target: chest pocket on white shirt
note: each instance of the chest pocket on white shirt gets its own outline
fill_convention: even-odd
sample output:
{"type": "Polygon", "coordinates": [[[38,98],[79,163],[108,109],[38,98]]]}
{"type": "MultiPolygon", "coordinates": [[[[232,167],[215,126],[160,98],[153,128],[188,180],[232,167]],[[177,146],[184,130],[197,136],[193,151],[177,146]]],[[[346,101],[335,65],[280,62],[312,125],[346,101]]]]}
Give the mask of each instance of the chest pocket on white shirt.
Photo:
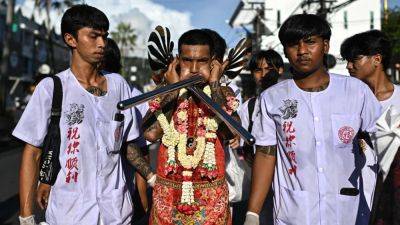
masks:
{"type": "Polygon", "coordinates": [[[331,115],[333,142],[334,146],[337,147],[352,147],[353,140],[357,133],[359,129],[360,125],[360,120],[359,116],[355,115],[347,114],[335,114],[331,115]]]}
{"type": "Polygon", "coordinates": [[[105,141],[107,153],[118,153],[120,150],[122,143],[123,138],[124,122],[116,121],[110,121],[112,122],[103,123],[103,128],[105,132],[103,132],[107,135],[103,136],[103,140],[105,141]]]}

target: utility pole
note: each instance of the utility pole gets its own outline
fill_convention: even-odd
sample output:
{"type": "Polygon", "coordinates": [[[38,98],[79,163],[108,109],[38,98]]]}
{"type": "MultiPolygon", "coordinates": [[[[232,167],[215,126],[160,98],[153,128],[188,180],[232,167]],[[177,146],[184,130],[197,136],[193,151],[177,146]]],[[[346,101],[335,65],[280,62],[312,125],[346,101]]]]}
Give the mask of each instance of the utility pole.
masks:
{"type": "Polygon", "coordinates": [[[323,18],[324,19],[328,18],[327,17],[328,10],[326,6],[326,1],[324,0],[319,0],[320,7],[317,12],[317,15],[323,18]]]}
{"type": "Polygon", "coordinates": [[[384,0],[384,21],[387,22],[388,20],[388,0],[384,0]]]}
{"type": "Polygon", "coordinates": [[[261,37],[265,30],[264,19],[265,21],[265,4],[262,2],[254,1],[256,2],[249,1],[248,3],[250,7],[245,10],[249,10],[257,12],[256,13],[256,17],[254,18],[253,25],[254,34],[253,39],[253,50],[255,51],[260,50],[261,41],[261,37]]]}
{"type": "Polygon", "coordinates": [[[5,34],[5,38],[3,48],[3,52],[1,60],[0,71],[0,115],[4,115],[6,108],[7,89],[8,75],[9,56],[10,54],[10,46],[12,35],[11,25],[12,25],[14,14],[14,10],[15,0],[7,0],[7,10],[6,19],[5,34]]]}

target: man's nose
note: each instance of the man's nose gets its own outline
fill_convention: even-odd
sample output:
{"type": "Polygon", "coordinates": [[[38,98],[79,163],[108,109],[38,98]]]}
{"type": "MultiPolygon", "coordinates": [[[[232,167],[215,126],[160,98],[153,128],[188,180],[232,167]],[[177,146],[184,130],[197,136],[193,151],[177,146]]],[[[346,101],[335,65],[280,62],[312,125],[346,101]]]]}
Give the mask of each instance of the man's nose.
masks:
{"type": "Polygon", "coordinates": [[[307,53],[308,50],[306,45],[303,41],[299,41],[298,47],[297,51],[298,55],[302,55],[306,53],[307,53]]]}
{"type": "Polygon", "coordinates": [[[351,62],[347,62],[346,69],[349,69],[347,70],[353,69],[353,63],[351,62]]]}
{"type": "Polygon", "coordinates": [[[107,39],[103,38],[104,37],[99,37],[97,41],[97,46],[101,48],[105,48],[105,47],[107,43],[107,39]]]}
{"type": "Polygon", "coordinates": [[[190,66],[190,71],[193,75],[194,74],[199,72],[199,67],[197,62],[192,62],[190,66]]]}

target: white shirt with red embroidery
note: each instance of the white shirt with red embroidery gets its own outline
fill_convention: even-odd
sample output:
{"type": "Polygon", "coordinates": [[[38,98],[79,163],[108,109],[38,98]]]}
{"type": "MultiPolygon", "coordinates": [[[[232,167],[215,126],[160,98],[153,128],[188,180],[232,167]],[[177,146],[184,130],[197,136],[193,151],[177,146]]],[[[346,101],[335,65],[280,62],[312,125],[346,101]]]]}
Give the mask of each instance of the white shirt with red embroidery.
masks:
{"type": "Polygon", "coordinates": [[[274,210],[275,224],[329,225],[333,224],[343,225],[366,224],[357,220],[357,216],[366,217],[369,209],[363,196],[363,184],[361,176],[361,169],[363,165],[362,157],[353,145],[358,145],[355,137],[359,130],[370,132],[375,130],[375,122],[381,111],[380,105],[367,85],[352,77],[330,74],[330,82],[328,87],[320,92],[306,92],[300,89],[292,79],[283,81],[263,92],[260,99],[260,106],[261,112],[254,123],[253,134],[256,139],[256,145],[265,146],[277,145],[277,158],[273,186],[275,194],[274,199],[274,210]]]}
{"type": "MultiPolygon", "coordinates": [[[[60,158],[61,169],[57,177],[56,183],[52,187],[46,212],[46,220],[50,224],[77,225],[75,224],[96,225],[101,221],[106,225],[130,224],[132,212],[132,203],[130,195],[127,191],[125,180],[121,164],[120,145],[121,139],[130,140],[136,139],[139,135],[134,112],[130,109],[122,111],[124,118],[123,122],[114,121],[114,116],[118,111],[116,106],[119,101],[129,98],[131,94],[130,88],[125,80],[118,74],[106,74],[107,84],[107,94],[100,97],[94,96],[82,87],[69,69],[58,74],[62,82],[63,90],[62,115],[60,122],[61,139],[60,158]]],[[[18,124],[13,132],[14,136],[34,146],[41,146],[46,134],[49,120],[54,86],[52,78],[45,78],[37,87],[18,124]]]]}

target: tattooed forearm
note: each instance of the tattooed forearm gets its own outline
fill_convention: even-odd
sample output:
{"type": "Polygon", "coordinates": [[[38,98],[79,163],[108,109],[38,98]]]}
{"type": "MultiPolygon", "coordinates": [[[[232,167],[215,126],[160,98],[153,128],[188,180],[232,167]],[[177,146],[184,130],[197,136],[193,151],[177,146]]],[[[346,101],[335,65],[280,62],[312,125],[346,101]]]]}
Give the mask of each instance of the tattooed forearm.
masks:
{"type": "Polygon", "coordinates": [[[266,155],[271,156],[276,156],[277,152],[277,149],[276,145],[272,146],[262,146],[256,145],[256,152],[263,153],[261,154],[268,156],[266,155]]]}
{"type": "MultiPolygon", "coordinates": [[[[149,110],[148,111],[143,119],[142,126],[142,130],[144,131],[144,135],[147,141],[154,142],[161,138],[163,133],[162,129],[154,114],[154,113],[149,110]]],[[[169,121],[171,119],[173,112],[174,109],[177,103],[178,91],[173,91],[175,92],[168,93],[162,96],[160,102],[160,106],[163,112],[169,121]]]]}
{"type": "Polygon", "coordinates": [[[144,156],[142,154],[140,147],[133,143],[129,143],[127,149],[127,159],[129,163],[135,167],[142,177],[147,178],[151,173],[151,169],[149,164],[146,160],[144,156]]]}
{"type": "Polygon", "coordinates": [[[224,95],[220,85],[218,81],[215,81],[210,83],[211,94],[212,100],[222,106],[225,105],[226,105],[226,99],[224,95]]]}
{"type": "Polygon", "coordinates": [[[163,95],[161,98],[160,104],[162,109],[163,109],[172,103],[176,103],[177,98],[178,98],[179,93],[178,89],[177,91],[170,92],[163,95]]]}

